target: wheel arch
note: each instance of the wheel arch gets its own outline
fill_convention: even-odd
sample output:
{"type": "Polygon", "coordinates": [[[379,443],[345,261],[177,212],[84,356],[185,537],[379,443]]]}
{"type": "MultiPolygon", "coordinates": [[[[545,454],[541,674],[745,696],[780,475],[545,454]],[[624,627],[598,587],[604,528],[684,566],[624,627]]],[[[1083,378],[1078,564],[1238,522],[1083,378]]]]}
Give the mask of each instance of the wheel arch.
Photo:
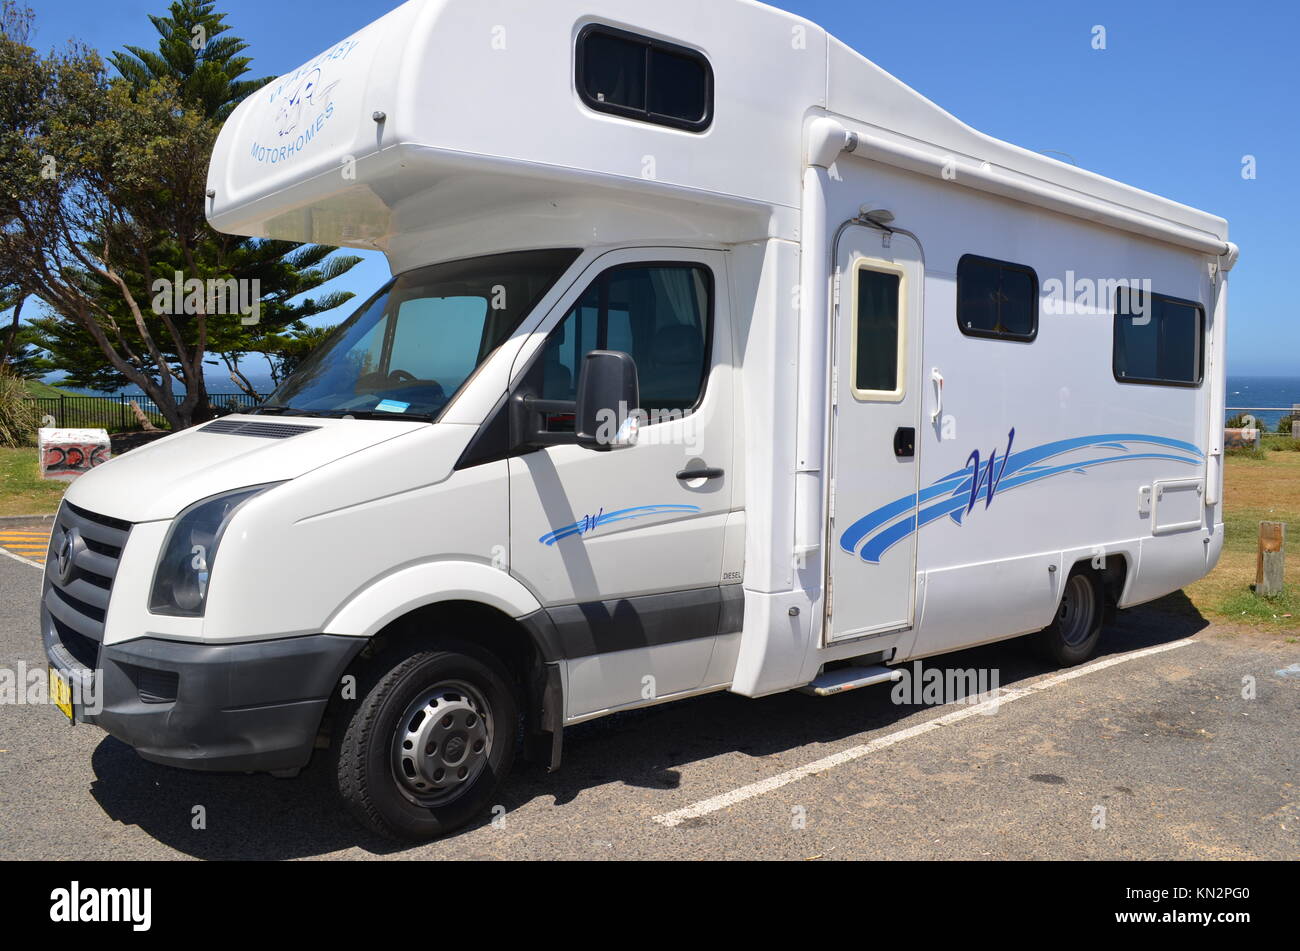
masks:
{"type": "Polygon", "coordinates": [[[550,618],[530,592],[503,570],[480,564],[443,562],[408,567],[385,577],[350,598],[327,623],[324,632],[364,637],[366,644],[342,675],[354,674],[358,680],[404,647],[421,643],[435,644],[440,637],[471,643],[494,654],[514,676],[525,718],[525,752],[529,759],[546,762],[552,771],[560,765],[565,708],[565,673],[550,618]]]}
{"type": "Polygon", "coordinates": [[[511,618],[523,618],[542,608],[534,595],[506,571],[483,563],[463,561],[439,561],[410,565],[373,580],[347,598],[326,621],[322,632],[327,633],[372,638],[395,621],[419,609],[442,602],[471,602],[484,604],[511,618]]]}
{"type": "Polygon", "coordinates": [[[1113,620],[1127,583],[1130,570],[1129,560],[1131,555],[1126,551],[1106,552],[1099,553],[1090,553],[1086,556],[1077,556],[1066,573],[1067,578],[1076,570],[1082,568],[1095,576],[1101,586],[1103,597],[1103,619],[1107,624],[1113,620]]]}

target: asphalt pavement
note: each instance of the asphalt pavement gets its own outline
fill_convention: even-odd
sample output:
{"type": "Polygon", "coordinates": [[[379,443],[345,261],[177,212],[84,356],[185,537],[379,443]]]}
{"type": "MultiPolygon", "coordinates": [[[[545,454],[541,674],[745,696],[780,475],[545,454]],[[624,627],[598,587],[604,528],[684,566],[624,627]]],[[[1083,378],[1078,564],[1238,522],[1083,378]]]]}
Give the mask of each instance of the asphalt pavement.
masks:
{"type": "MultiPolygon", "coordinates": [[[[294,780],[261,775],[193,773],[150,764],[92,725],[70,726],[51,705],[0,704],[0,853],[11,859],[255,859],[342,858],[690,859],[701,858],[817,859],[894,858],[1294,859],[1300,857],[1300,810],[1296,788],[1300,741],[1300,646],[1296,638],[1225,630],[1192,617],[1137,609],[1106,630],[1097,660],[1064,673],[1047,669],[1017,640],[934,660],[941,667],[997,670],[1003,701],[994,706],[895,704],[888,684],[822,699],[791,693],[757,700],[721,693],[609,717],[567,731],[564,766],[555,774],[524,764],[505,786],[496,816],[442,841],[411,847],[377,840],[354,825],[336,804],[324,755],[294,780]]],[[[0,670],[44,668],[36,621],[40,569],[0,554],[0,670]]]]}

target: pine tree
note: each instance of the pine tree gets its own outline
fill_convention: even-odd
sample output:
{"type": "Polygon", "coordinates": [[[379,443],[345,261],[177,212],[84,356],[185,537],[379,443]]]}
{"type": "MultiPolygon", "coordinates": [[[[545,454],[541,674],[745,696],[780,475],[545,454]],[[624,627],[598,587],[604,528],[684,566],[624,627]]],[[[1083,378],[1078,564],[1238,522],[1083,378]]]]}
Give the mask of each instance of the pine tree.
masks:
{"type": "Polygon", "coordinates": [[[215,0],[177,0],[170,5],[168,16],[150,15],[150,19],[160,38],[157,50],[130,45],[110,55],[109,60],[118,73],[136,88],[144,88],[157,79],[175,79],[180,85],[180,97],[208,118],[223,121],[241,100],[275,77],[240,80],[249,70],[252,58],[240,55],[248,46],[242,39],[229,35],[224,13],[216,13],[215,0]]]}
{"type": "Polygon", "coordinates": [[[245,42],[231,35],[212,0],[175,0],[166,16],[150,17],[160,40],[156,51],[133,46],[110,57],[120,76],[110,78],[93,52],[78,49],[43,60],[27,47],[0,37],[0,54],[42,77],[43,88],[31,89],[1,80],[0,102],[15,96],[14,109],[40,117],[5,135],[17,158],[0,172],[7,179],[10,217],[0,240],[0,259],[22,278],[54,314],[32,320],[53,360],[73,384],[109,391],[133,383],[153,399],[175,429],[210,418],[204,368],[226,361],[236,385],[252,390],[238,370],[239,356],[284,344],[282,330],[349,300],[351,292],[334,292],[289,303],[346,272],[361,259],[329,247],[240,237],[215,232],[204,216],[207,165],[222,119],[265,80],[240,79],[250,71],[245,42]],[[237,315],[199,313],[170,314],[155,306],[154,282],[173,281],[178,271],[185,279],[260,282],[260,321],[245,325],[237,315]],[[59,174],[42,179],[40,165],[52,155],[59,174]]]}

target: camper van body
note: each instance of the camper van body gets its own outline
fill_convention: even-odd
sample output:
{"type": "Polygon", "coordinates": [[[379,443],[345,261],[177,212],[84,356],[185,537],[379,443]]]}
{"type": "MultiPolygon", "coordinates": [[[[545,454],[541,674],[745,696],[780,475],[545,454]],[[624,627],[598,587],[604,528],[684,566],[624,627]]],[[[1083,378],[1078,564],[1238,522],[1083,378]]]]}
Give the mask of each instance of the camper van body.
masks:
{"type": "MultiPolygon", "coordinates": [[[[1082,615],[1090,651],[1102,602],[1121,609],[1165,595],[1206,574],[1220,553],[1226,275],[1236,256],[1223,220],[975,132],[804,19],[753,2],[412,0],[246,100],[224,125],[210,168],[208,218],[222,232],[383,250],[399,277],[436,264],[549,255],[552,271],[502,340],[450,381],[433,421],[405,417],[401,399],[353,416],[270,410],[193,427],[96,469],[71,485],[54,533],[41,612],[51,664],[70,683],[97,687],[103,710],[77,709],[155,761],[194,768],[292,771],[304,765],[327,725],[346,755],[393,739],[349,733],[348,713],[430,651],[471,656],[509,678],[513,704],[490,712],[525,716],[531,749],[557,766],[563,726],[616,711],[723,689],[754,698],[811,684],[873,681],[901,662],[1054,627],[1082,615]],[[597,316],[598,335],[572,344],[564,371],[572,395],[588,348],[632,351],[644,399],[678,387],[678,411],[643,419],[634,444],[529,443],[548,348],[577,315],[597,316]],[[590,37],[613,37],[611,48],[685,69],[702,101],[640,107],[592,97],[590,37]],[[218,513],[200,610],[158,608],[157,580],[176,529],[199,503],[249,488],[218,513]],[[1163,341],[1119,328],[1117,279],[1145,286],[1163,341]],[[658,336],[612,327],[670,313],[693,331],[658,336]],[[648,312],[608,304],[608,287],[650,297],[648,312]],[[1174,367],[1167,379],[1145,379],[1139,367],[1174,367]]],[[[444,812],[435,824],[374,823],[395,834],[430,835],[466,820],[444,812]]],[[[485,697],[455,707],[471,721],[485,697]]]]}

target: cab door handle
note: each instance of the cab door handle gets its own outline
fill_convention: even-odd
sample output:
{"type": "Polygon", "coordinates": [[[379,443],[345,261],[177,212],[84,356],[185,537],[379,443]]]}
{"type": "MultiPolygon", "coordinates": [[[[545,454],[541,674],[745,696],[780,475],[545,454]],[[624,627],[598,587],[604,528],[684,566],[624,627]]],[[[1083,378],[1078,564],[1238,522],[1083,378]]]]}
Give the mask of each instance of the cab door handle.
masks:
{"type": "Polygon", "coordinates": [[[722,477],[724,474],[724,470],[720,468],[710,467],[701,467],[699,468],[684,469],[676,472],[676,479],[680,481],[689,481],[699,479],[713,479],[722,477]]]}

